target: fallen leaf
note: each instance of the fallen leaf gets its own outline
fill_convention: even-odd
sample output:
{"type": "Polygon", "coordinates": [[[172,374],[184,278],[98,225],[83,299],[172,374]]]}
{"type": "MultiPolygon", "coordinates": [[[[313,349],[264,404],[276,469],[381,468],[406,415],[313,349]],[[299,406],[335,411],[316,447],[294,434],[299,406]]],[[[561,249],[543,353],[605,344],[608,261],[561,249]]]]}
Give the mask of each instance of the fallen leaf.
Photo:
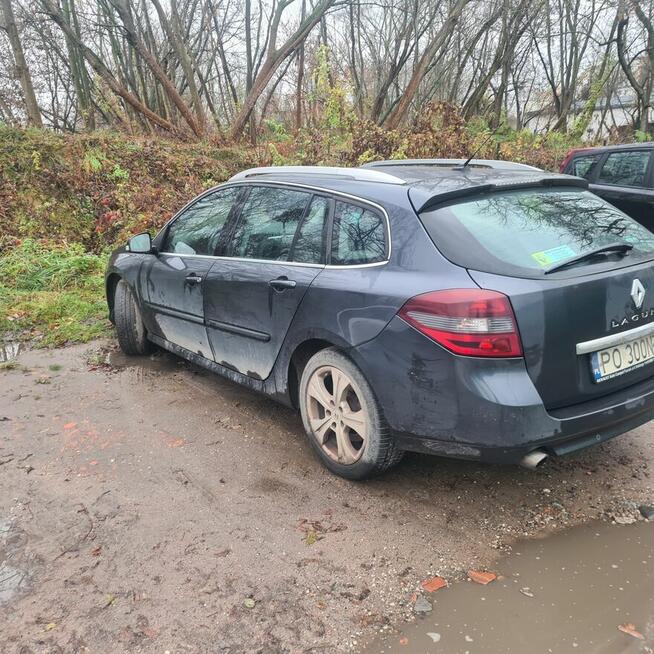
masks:
{"type": "Polygon", "coordinates": [[[49,631],[55,629],[57,626],[57,624],[53,622],[49,623],[45,626],[45,631],[49,631]]]}
{"type": "Polygon", "coordinates": [[[486,585],[494,580],[498,577],[495,573],[484,571],[468,570],[468,577],[474,582],[479,584],[486,585]]]}
{"type": "Polygon", "coordinates": [[[435,577],[422,581],[421,584],[422,588],[431,593],[435,592],[443,588],[448,586],[447,581],[441,577],[435,575],[435,577]]]}
{"type": "Polygon", "coordinates": [[[622,624],[618,626],[619,630],[633,637],[641,640],[645,640],[645,637],[638,631],[633,623],[625,623],[627,624],[622,624]]]}
{"type": "Polygon", "coordinates": [[[71,422],[64,424],[64,426],[63,426],[65,430],[69,430],[75,428],[77,423],[75,422],[71,422]]]}
{"type": "Polygon", "coordinates": [[[399,644],[402,645],[407,645],[409,641],[410,640],[406,637],[402,637],[401,639],[400,637],[399,644]]]}
{"type": "Polygon", "coordinates": [[[101,546],[97,546],[91,550],[91,555],[94,556],[99,556],[101,552],[102,548],[101,546]]]}
{"type": "Polygon", "coordinates": [[[322,539],[322,536],[320,536],[314,531],[309,531],[304,539],[305,544],[308,545],[312,545],[316,543],[317,541],[322,539]]]}
{"type": "Polygon", "coordinates": [[[182,439],[177,439],[168,442],[168,447],[172,448],[176,448],[184,445],[186,440],[182,439]]]}
{"type": "Polygon", "coordinates": [[[305,533],[311,532],[315,532],[318,534],[332,533],[339,532],[346,530],[348,526],[341,524],[335,524],[323,525],[321,521],[315,520],[309,520],[305,518],[298,519],[297,529],[305,533]]]}

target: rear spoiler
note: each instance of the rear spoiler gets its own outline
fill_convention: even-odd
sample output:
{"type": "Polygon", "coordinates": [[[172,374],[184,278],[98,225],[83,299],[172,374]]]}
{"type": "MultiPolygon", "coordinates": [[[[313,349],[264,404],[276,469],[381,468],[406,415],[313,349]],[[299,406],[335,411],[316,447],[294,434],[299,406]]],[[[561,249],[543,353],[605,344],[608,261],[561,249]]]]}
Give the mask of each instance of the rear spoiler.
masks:
{"type": "Polygon", "coordinates": [[[411,188],[408,193],[417,213],[421,213],[443,203],[468,196],[494,192],[543,187],[573,187],[587,189],[589,185],[588,180],[568,175],[552,175],[543,176],[522,176],[518,179],[468,186],[443,193],[425,197],[424,189],[411,188]]]}

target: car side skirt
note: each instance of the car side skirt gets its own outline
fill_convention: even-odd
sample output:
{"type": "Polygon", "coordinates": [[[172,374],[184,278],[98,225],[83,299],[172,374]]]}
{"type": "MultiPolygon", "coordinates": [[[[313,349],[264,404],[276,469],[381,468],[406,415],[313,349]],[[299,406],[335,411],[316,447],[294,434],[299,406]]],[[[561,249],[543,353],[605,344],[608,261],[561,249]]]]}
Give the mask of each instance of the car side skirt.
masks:
{"type": "Polygon", "coordinates": [[[258,380],[243,374],[210,360],[205,357],[173,343],[150,332],[147,336],[148,340],[162,348],[176,355],[223,377],[257,392],[264,394],[276,401],[290,406],[290,400],[285,390],[281,391],[275,386],[274,374],[265,380],[258,380]]]}

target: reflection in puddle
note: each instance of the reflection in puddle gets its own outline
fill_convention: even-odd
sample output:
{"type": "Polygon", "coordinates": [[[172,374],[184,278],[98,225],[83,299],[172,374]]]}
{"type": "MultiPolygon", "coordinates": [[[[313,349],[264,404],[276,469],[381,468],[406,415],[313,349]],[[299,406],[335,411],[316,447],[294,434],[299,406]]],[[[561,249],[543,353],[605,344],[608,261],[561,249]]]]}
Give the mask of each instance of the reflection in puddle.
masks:
{"type": "Polygon", "coordinates": [[[20,552],[24,543],[24,532],[16,530],[11,520],[0,517],[0,606],[8,602],[21,591],[25,590],[29,576],[26,571],[14,566],[10,563],[20,552]]]}
{"type": "Polygon", "coordinates": [[[0,363],[4,363],[12,360],[16,358],[20,352],[22,348],[21,344],[16,342],[11,342],[7,343],[0,344],[0,363]]]}
{"type": "Polygon", "coordinates": [[[603,524],[574,529],[548,538],[516,544],[513,554],[497,563],[498,580],[486,586],[464,581],[429,596],[434,608],[428,616],[405,628],[402,634],[373,642],[363,650],[368,653],[387,652],[409,654],[436,652],[447,654],[527,654],[577,652],[586,654],[649,653],[654,649],[654,523],[640,523],[621,527],[603,524]],[[620,630],[619,625],[630,630],[635,627],[635,635],[620,630]]]}
{"type": "Polygon", "coordinates": [[[0,606],[13,598],[21,589],[26,578],[25,572],[2,561],[0,564],[0,606]]]}

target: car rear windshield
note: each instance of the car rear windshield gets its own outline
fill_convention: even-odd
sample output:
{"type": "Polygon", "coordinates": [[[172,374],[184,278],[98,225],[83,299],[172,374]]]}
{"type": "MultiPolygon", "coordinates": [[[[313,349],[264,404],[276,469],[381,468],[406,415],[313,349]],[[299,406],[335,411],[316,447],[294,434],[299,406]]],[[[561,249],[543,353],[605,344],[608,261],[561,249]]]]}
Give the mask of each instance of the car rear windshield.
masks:
{"type": "Polygon", "coordinates": [[[425,228],[440,251],[453,262],[470,269],[514,276],[539,277],[548,269],[567,260],[608,245],[627,243],[634,247],[623,259],[617,254],[586,259],[555,274],[582,274],[587,272],[587,266],[624,266],[654,258],[654,235],[632,219],[602,199],[587,191],[567,188],[535,188],[522,190],[489,193],[441,206],[420,215],[425,228]]]}

